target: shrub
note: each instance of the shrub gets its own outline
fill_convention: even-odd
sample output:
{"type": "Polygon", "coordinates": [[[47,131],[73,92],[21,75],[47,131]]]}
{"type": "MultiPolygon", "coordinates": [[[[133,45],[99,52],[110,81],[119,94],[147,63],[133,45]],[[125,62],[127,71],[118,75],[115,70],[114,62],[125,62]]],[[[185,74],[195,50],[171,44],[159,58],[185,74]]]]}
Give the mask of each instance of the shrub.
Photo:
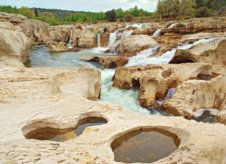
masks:
{"type": "Polygon", "coordinates": [[[115,22],[117,18],[116,17],[116,11],[114,10],[110,10],[112,11],[108,11],[105,13],[106,15],[107,20],[111,22],[115,22]]]}
{"type": "Polygon", "coordinates": [[[195,15],[197,17],[207,17],[211,16],[211,10],[206,7],[201,7],[197,9],[195,15]]]}
{"type": "Polygon", "coordinates": [[[128,13],[125,17],[125,21],[128,22],[132,22],[133,20],[133,15],[129,14],[128,13]]]}

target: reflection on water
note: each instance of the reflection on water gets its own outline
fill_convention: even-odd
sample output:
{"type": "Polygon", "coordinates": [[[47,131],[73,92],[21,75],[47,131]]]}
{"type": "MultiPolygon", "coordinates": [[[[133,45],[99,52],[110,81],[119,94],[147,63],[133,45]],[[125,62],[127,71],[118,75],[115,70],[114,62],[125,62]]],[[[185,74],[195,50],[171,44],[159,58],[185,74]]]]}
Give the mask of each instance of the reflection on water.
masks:
{"type": "Polygon", "coordinates": [[[54,53],[50,53],[48,52],[46,47],[44,46],[37,46],[32,48],[30,58],[30,66],[33,67],[95,67],[93,66],[97,67],[98,66],[94,64],[96,63],[90,63],[82,61],[79,59],[83,56],[94,56],[100,54],[101,54],[107,49],[103,48],[100,48],[86,49],[79,52],[66,52],[54,53]]]}
{"type": "Polygon", "coordinates": [[[107,123],[107,120],[103,118],[94,117],[91,117],[87,118],[80,120],[78,125],[76,128],[66,129],[56,129],[47,127],[45,128],[37,129],[33,131],[32,131],[25,136],[28,140],[29,139],[48,140],[62,142],[73,139],[82,134],[86,128],[94,126],[97,126],[102,125],[107,123]]]}
{"type": "Polygon", "coordinates": [[[111,145],[112,149],[114,153],[115,159],[116,162],[133,163],[139,162],[142,163],[149,163],[154,162],[169,155],[176,150],[179,145],[180,142],[177,136],[168,132],[161,130],[148,129],[144,130],[138,130],[127,134],[115,140],[111,145]]]}

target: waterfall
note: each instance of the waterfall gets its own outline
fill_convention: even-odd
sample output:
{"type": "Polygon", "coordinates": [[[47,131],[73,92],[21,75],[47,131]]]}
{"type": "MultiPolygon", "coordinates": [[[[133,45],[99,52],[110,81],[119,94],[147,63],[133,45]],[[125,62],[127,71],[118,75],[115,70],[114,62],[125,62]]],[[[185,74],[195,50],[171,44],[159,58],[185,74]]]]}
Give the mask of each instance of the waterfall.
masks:
{"type": "Polygon", "coordinates": [[[175,24],[171,24],[168,28],[168,29],[172,29],[176,27],[178,24],[179,23],[173,23],[175,24]]]}
{"type": "Polygon", "coordinates": [[[161,32],[161,29],[157,29],[153,34],[152,37],[156,37],[160,36],[161,32]]]}
{"type": "Polygon", "coordinates": [[[111,47],[117,40],[118,38],[122,39],[120,38],[125,38],[130,36],[132,34],[133,30],[126,31],[126,29],[130,27],[133,28],[141,28],[145,26],[142,24],[133,24],[131,25],[126,25],[126,27],[122,28],[117,30],[112,33],[110,33],[109,39],[109,43],[108,47],[111,47]],[[119,37],[120,36],[122,37],[119,37]]]}
{"type": "MultiPolygon", "coordinates": [[[[139,105],[138,98],[139,92],[136,90],[130,90],[120,89],[113,87],[112,86],[112,79],[115,73],[115,70],[111,69],[105,69],[103,70],[99,70],[101,73],[101,98],[100,100],[104,102],[111,102],[112,104],[119,105],[125,109],[144,114],[150,114],[150,111],[144,108],[143,108],[139,105]]],[[[158,114],[158,112],[154,112],[156,113],[151,113],[154,114],[158,114]]]]}
{"type": "Polygon", "coordinates": [[[116,32],[110,33],[109,39],[109,43],[108,47],[111,47],[117,40],[117,35],[119,30],[114,31],[116,32]]]}
{"type": "Polygon", "coordinates": [[[128,64],[125,66],[131,66],[142,65],[146,65],[146,59],[150,56],[154,54],[159,47],[160,46],[155,46],[150,48],[149,48],[140,52],[135,56],[129,58],[128,64]]]}
{"type": "Polygon", "coordinates": [[[193,43],[187,43],[180,45],[177,47],[170,50],[166,52],[160,56],[156,57],[149,57],[154,54],[154,53],[157,49],[156,47],[152,49],[152,48],[140,52],[135,56],[130,58],[128,63],[127,66],[139,66],[153,64],[168,64],[173,57],[174,57],[177,50],[187,50],[194,46],[199,44],[202,43],[206,43],[210,42],[215,41],[220,38],[210,38],[206,39],[203,39],[196,41],[193,43]],[[148,52],[150,53],[147,53],[148,52]]]}
{"type": "Polygon", "coordinates": [[[176,88],[170,88],[167,93],[164,99],[167,100],[167,99],[171,99],[176,92],[176,88]]]}
{"type": "Polygon", "coordinates": [[[72,44],[73,34],[73,29],[71,29],[70,35],[70,39],[67,45],[68,48],[72,49],[73,48],[72,44]]]}
{"type": "Polygon", "coordinates": [[[130,36],[131,36],[131,35],[133,31],[131,30],[129,31],[123,31],[121,38],[122,40],[122,38],[126,38],[130,36]]]}
{"type": "Polygon", "coordinates": [[[98,47],[101,47],[101,33],[97,33],[97,43],[98,47]]]}

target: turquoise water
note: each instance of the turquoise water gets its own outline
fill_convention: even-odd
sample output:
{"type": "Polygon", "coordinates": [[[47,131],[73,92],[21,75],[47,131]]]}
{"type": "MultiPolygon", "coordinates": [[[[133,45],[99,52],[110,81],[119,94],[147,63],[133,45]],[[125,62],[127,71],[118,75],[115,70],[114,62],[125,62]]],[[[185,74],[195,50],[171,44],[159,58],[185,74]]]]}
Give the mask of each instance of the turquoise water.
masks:
{"type": "Polygon", "coordinates": [[[138,98],[138,91],[136,90],[123,90],[113,87],[112,86],[112,79],[114,75],[115,71],[116,70],[106,69],[101,69],[98,65],[94,63],[90,63],[82,61],[79,59],[83,56],[93,56],[101,54],[107,49],[105,48],[100,48],[86,49],[79,52],[71,52],[51,53],[47,52],[47,48],[44,46],[37,46],[39,47],[34,47],[31,51],[30,66],[33,67],[88,67],[98,69],[101,73],[102,82],[101,91],[101,96],[100,101],[108,102],[122,107],[125,109],[139,113],[146,114],[161,114],[155,110],[143,108],[139,105],[138,98]]]}

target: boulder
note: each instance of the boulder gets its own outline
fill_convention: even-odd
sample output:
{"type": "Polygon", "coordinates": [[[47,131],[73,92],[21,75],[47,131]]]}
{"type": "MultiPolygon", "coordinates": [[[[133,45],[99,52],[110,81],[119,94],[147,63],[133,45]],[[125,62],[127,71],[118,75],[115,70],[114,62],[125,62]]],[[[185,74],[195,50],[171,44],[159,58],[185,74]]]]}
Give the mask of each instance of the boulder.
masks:
{"type": "Polygon", "coordinates": [[[118,51],[120,55],[125,56],[133,56],[137,54],[137,53],[141,51],[157,44],[153,38],[149,36],[145,35],[133,35],[122,39],[118,47],[118,51]]]}
{"type": "Polygon", "coordinates": [[[219,113],[216,118],[216,122],[221,123],[226,125],[226,106],[223,107],[223,108],[219,113]]]}
{"type": "Polygon", "coordinates": [[[39,45],[46,44],[49,40],[49,24],[36,20],[32,20],[28,19],[24,21],[18,26],[20,26],[27,37],[31,38],[35,45],[39,45]]]}
{"type": "Polygon", "coordinates": [[[16,59],[25,64],[26,63],[28,62],[29,56],[29,49],[30,49],[32,45],[32,42],[23,32],[22,33],[20,27],[19,30],[10,23],[6,22],[1,22],[0,25],[0,54],[1,60],[5,60],[16,59]]]}
{"type": "Polygon", "coordinates": [[[49,32],[50,38],[49,40],[55,42],[63,42],[68,43],[70,39],[72,26],[68,25],[63,25],[59,26],[53,26],[49,28],[49,32]]]}
{"type": "Polygon", "coordinates": [[[170,88],[175,88],[184,81],[191,79],[205,80],[209,80],[213,77],[212,72],[212,67],[208,64],[203,64],[198,63],[194,64],[190,64],[170,65],[154,65],[134,67],[125,67],[117,68],[113,81],[113,86],[123,89],[127,89],[136,88],[140,89],[139,96],[139,100],[141,105],[147,107],[160,107],[161,104],[157,104],[157,100],[164,100],[167,93],[170,88]]]}
{"type": "Polygon", "coordinates": [[[38,45],[39,44],[45,44],[48,42],[49,36],[49,25],[46,23],[36,20],[27,19],[26,17],[18,14],[14,14],[2,13],[0,11],[0,18],[1,22],[8,22],[12,24],[17,28],[21,28],[24,33],[28,38],[32,39],[33,43],[38,45]]]}
{"type": "Polygon", "coordinates": [[[226,64],[226,48],[225,50],[226,44],[226,39],[216,39],[216,40],[212,42],[202,43],[194,46],[188,50],[178,50],[173,58],[170,62],[171,63],[182,63],[193,62],[208,63],[212,64],[214,72],[218,74],[225,74],[226,64]]]}
{"type": "Polygon", "coordinates": [[[168,33],[175,33],[185,35],[183,34],[188,34],[202,32],[225,32],[226,30],[226,17],[211,17],[207,18],[195,18],[188,20],[185,21],[181,23],[177,23],[173,24],[176,26],[170,26],[173,28],[166,27],[168,28],[163,29],[162,32],[163,34],[168,33]]]}
{"type": "Polygon", "coordinates": [[[104,54],[104,55],[95,56],[83,57],[80,59],[82,60],[90,62],[96,62],[103,68],[114,68],[123,66],[128,63],[128,59],[129,58],[120,56],[112,55],[108,55],[104,54]]]}
{"type": "Polygon", "coordinates": [[[97,46],[97,37],[95,33],[89,30],[83,30],[85,31],[81,31],[80,37],[78,41],[78,47],[83,48],[92,48],[97,46]]]}
{"type": "Polygon", "coordinates": [[[65,42],[51,42],[47,44],[48,48],[48,51],[51,52],[63,52],[70,51],[74,51],[76,52],[81,50],[78,48],[69,48],[65,42]]]}
{"type": "Polygon", "coordinates": [[[0,102],[16,102],[20,101],[22,102],[35,100],[40,99],[50,98],[52,96],[62,94],[70,94],[86,98],[92,100],[98,100],[100,93],[100,81],[101,79],[100,74],[97,70],[86,68],[75,69],[57,68],[10,68],[6,67],[5,69],[0,69],[1,88],[0,89],[0,102]]]}
{"type": "Polygon", "coordinates": [[[192,80],[184,81],[182,84],[178,85],[177,90],[173,97],[172,98],[167,100],[163,103],[162,108],[174,114],[174,115],[178,115],[183,116],[187,118],[192,118],[195,112],[202,108],[203,109],[209,109],[213,108],[218,110],[222,110],[226,102],[226,87],[225,89],[226,83],[226,76],[225,76],[220,75],[214,78],[213,77],[210,81],[202,80],[192,80]]]}

